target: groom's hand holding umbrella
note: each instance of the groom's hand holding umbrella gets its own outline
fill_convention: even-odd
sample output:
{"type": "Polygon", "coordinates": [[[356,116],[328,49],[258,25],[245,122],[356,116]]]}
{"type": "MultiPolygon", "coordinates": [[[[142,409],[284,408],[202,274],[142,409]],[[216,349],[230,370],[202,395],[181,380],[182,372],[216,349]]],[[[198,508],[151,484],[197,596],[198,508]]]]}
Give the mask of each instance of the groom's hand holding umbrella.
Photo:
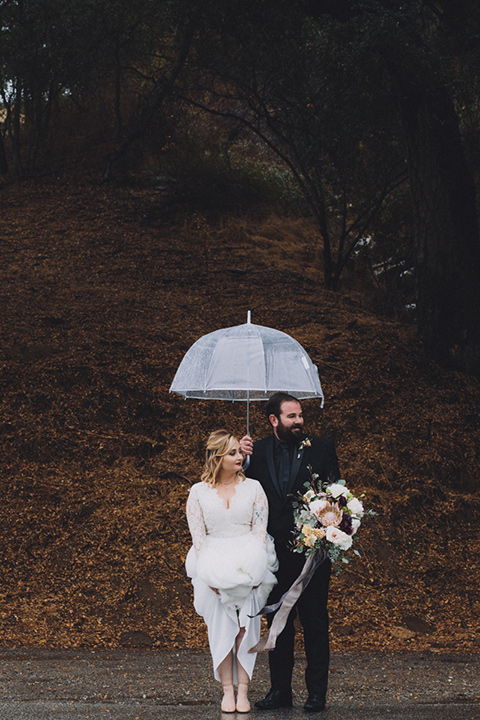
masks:
{"type": "Polygon", "coordinates": [[[240,448],[242,452],[245,457],[249,456],[253,454],[253,443],[252,439],[249,435],[245,435],[240,441],[240,448]]]}

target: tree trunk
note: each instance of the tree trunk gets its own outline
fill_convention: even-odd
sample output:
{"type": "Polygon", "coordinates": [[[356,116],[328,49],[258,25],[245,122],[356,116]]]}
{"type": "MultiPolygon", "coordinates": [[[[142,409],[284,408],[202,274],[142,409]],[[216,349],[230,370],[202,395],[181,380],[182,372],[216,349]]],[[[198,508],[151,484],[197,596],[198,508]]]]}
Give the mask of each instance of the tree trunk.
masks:
{"type": "Polygon", "coordinates": [[[19,78],[17,78],[16,83],[15,96],[13,108],[13,117],[9,118],[9,124],[10,136],[12,148],[13,160],[15,175],[20,179],[23,175],[23,165],[21,155],[21,141],[20,137],[21,133],[21,113],[23,96],[21,83],[19,78]]]}
{"type": "Polygon", "coordinates": [[[444,87],[438,84],[420,87],[406,87],[401,81],[398,101],[405,134],[413,207],[415,235],[417,300],[417,310],[419,330],[428,356],[445,366],[480,374],[480,246],[475,187],[462,147],[458,122],[452,103],[444,87]]]}
{"type": "Polygon", "coordinates": [[[3,132],[0,131],[0,174],[7,175],[9,170],[7,155],[6,152],[3,132]]]}

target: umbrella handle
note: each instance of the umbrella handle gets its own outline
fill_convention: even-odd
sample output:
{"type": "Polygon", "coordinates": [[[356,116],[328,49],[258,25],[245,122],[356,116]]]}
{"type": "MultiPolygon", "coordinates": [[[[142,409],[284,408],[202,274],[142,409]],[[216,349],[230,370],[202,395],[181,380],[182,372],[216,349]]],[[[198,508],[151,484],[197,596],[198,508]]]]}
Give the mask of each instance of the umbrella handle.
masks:
{"type": "MultiPolygon", "coordinates": [[[[249,428],[249,408],[250,396],[249,387],[247,387],[247,433],[248,437],[250,435],[249,428]]],[[[251,312],[249,309],[247,312],[247,324],[251,324],[251,312]]],[[[248,362],[247,365],[247,372],[249,368],[248,362]]],[[[247,382],[249,385],[249,376],[247,382]]]]}

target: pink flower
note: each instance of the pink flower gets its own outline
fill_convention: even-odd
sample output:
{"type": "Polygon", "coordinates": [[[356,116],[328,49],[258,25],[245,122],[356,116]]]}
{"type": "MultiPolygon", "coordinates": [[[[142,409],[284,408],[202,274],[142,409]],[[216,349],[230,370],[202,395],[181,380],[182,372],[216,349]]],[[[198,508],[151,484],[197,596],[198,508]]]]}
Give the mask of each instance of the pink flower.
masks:
{"type": "Polygon", "coordinates": [[[343,511],[335,504],[328,503],[328,507],[325,508],[318,513],[318,517],[321,522],[323,526],[334,526],[338,527],[342,521],[343,515],[343,511]]]}
{"type": "Polygon", "coordinates": [[[326,500],[321,500],[317,499],[310,503],[309,507],[310,511],[314,514],[319,518],[319,513],[323,510],[329,507],[330,507],[330,503],[326,500]]]}

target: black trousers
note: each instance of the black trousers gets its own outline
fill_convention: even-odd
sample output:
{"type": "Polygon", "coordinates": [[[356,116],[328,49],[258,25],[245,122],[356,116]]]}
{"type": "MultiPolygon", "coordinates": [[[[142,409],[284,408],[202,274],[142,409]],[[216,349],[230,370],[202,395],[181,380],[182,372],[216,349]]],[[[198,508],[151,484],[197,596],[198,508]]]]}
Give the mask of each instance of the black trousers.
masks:
{"type": "MultiPolygon", "coordinates": [[[[330,654],[329,649],[329,622],[327,604],[331,565],[330,561],[326,560],[318,568],[294,607],[291,611],[285,627],[278,637],[275,649],[269,652],[269,659],[271,686],[273,690],[290,690],[294,663],[294,647],[295,631],[294,622],[297,612],[303,628],[306,659],[307,663],[305,677],[308,694],[325,697],[327,691],[330,654]]],[[[277,602],[299,575],[303,566],[303,557],[288,550],[276,549],[280,567],[277,573],[278,583],[272,591],[268,601],[269,604],[277,602]]],[[[274,613],[266,616],[269,627],[274,617],[274,613]]]]}

